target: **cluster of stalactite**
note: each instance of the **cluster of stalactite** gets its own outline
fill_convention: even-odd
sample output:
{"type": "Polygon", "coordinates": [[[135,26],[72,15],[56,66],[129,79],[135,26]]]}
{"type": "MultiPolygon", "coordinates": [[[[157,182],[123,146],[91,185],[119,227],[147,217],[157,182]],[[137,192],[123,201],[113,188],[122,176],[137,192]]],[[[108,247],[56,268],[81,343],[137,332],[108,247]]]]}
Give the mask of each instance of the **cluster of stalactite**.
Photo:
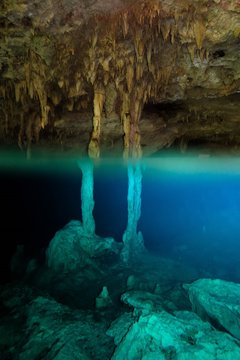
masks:
{"type": "Polygon", "coordinates": [[[141,141],[139,127],[139,121],[144,104],[150,101],[165,99],[167,86],[172,76],[178,77],[176,64],[178,60],[180,47],[188,54],[192,62],[196,56],[203,60],[208,58],[208,49],[204,47],[205,27],[204,18],[207,8],[201,7],[201,13],[188,1],[182,3],[174,8],[171,13],[167,13],[159,1],[139,1],[113,14],[96,15],[90,18],[88,23],[73,29],[67,34],[52,36],[51,42],[47,37],[37,35],[38,42],[34,41],[34,29],[32,37],[28,41],[29,47],[23,59],[23,63],[16,78],[13,74],[9,77],[5,74],[1,80],[0,91],[2,114],[6,131],[17,126],[18,130],[18,143],[21,148],[26,146],[29,150],[32,142],[37,140],[41,131],[55,115],[55,109],[59,107],[72,111],[92,106],[93,118],[93,127],[88,150],[90,157],[96,157],[100,156],[101,118],[114,112],[118,114],[123,129],[124,157],[141,157],[141,141]]]}

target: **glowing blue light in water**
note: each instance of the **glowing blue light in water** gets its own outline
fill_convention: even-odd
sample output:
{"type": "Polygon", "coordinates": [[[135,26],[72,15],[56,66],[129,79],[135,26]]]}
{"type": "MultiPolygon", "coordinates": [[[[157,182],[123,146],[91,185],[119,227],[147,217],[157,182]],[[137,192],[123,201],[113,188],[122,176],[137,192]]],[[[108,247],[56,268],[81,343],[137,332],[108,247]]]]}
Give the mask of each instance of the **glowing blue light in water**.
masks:
{"type": "Polygon", "coordinates": [[[216,267],[220,264],[232,264],[232,271],[236,272],[237,263],[240,257],[240,160],[236,158],[163,158],[145,161],[145,171],[143,171],[142,204],[142,215],[139,223],[139,227],[143,233],[146,245],[152,251],[160,253],[170,253],[179,259],[186,258],[198,263],[216,267]]]}
{"type": "MultiPolygon", "coordinates": [[[[183,261],[190,261],[198,266],[218,273],[227,268],[228,274],[231,270],[233,277],[240,279],[240,275],[237,271],[240,253],[240,158],[213,158],[205,156],[197,157],[179,157],[175,156],[142,160],[142,194],[141,215],[138,225],[138,230],[142,232],[145,244],[150,251],[162,255],[171,256],[183,261]]],[[[119,179],[119,173],[124,164],[117,163],[106,166],[105,177],[113,179],[112,192],[109,179],[107,189],[108,197],[107,199],[96,190],[95,204],[100,210],[103,202],[107,213],[99,216],[99,210],[96,219],[99,228],[103,217],[110,212],[112,216],[108,229],[118,228],[120,219],[127,214],[127,201],[120,206],[120,198],[127,197],[126,190],[119,179]],[[115,213],[114,220],[114,209],[118,209],[115,213]],[[117,193],[113,190],[117,188],[117,193]]],[[[121,231],[125,230],[122,223],[121,231]]],[[[127,171],[125,175],[127,180],[127,171]]]]}

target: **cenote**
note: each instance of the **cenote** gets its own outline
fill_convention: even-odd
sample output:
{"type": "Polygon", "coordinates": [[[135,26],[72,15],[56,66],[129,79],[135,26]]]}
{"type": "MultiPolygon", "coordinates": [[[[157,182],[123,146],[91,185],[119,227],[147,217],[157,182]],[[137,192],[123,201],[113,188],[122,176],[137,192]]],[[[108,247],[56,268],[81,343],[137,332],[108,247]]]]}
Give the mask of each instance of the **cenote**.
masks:
{"type": "Polygon", "coordinates": [[[0,234],[1,240],[0,265],[0,360],[240,360],[240,270],[239,266],[240,212],[240,0],[0,0],[0,234]]]}
{"type": "Polygon", "coordinates": [[[216,359],[238,359],[240,334],[238,320],[240,286],[239,253],[240,221],[240,160],[236,157],[214,157],[203,154],[191,154],[164,153],[160,156],[138,160],[60,158],[35,158],[28,160],[7,154],[1,156],[1,229],[2,249],[1,253],[0,334],[1,359],[216,359]]]}

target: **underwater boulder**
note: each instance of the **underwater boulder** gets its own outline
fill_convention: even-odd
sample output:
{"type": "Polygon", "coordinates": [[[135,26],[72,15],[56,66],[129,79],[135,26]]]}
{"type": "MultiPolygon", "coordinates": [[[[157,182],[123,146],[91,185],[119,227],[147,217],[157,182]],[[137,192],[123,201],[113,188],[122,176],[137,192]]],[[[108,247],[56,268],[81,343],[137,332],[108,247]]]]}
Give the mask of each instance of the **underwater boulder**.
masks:
{"type": "Polygon", "coordinates": [[[163,300],[161,296],[145,291],[137,290],[133,290],[125,293],[121,296],[121,300],[122,302],[138,311],[150,312],[154,310],[155,311],[159,311],[163,310],[163,300]]]}
{"type": "Polygon", "coordinates": [[[214,280],[210,279],[200,279],[190,284],[184,285],[184,289],[188,291],[189,298],[192,305],[192,309],[204,320],[209,320],[214,325],[220,328],[224,328],[236,338],[240,340],[240,284],[217,279],[214,280]]]}
{"type": "Polygon", "coordinates": [[[114,341],[118,345],[111,359],[116,360],[129,359],[127,360],[139,359],[150,360],[160,359],[164,360],[168,359],[189,360],[230,360],[239,358],[240,344],[228,334],[213,329],[209,324],[202,321],[196,314],[186,311],[180,311],[172,315],[164,311],[157,313],[145,314],[136,319],[134,323],[128,323],[129,329],[124,332],[122,326],[117,332],[117,325],[121,325],[122,321],[115,321],[113,325],[113,329],[110,328],[106,334],[114,336],[114,341]],[[121,333],[122,339],[118,338],[121,333]]]}
{"type": "Polygon", "coordinates": [[[85,263],[85,259],[86,257],[81,247],[79,239],[84,235],[83,228],[80,221],[75,221],[73,220],[64,226],[64,228],[57,231],[55,235],[51,241],[46,251],[46,262],[49,268],[55,271],[61,271],[65,272],[77,270],[82,265],[85,263]]]}
{"type": "Polygon", "coordinates": [[[133,314],[132,312],[125,312],[113,321],[107,331],[106,334],[111,337],[115,339],[114,340],[115,345],[119,345],[124,337],[128,333],[129,329],[134,323],[136,319],[133,314]]]}
{"type": "Polygon", "coordinates": [[[121,244],[116,242],[113,238],[107,237],[109,238],[103,238],[96,235],[90,236],[86,235],[80,237],[80,244],[81,248],[85,251],[88,256],[92,258],[99,257],[111,254],[118,254],[121,244]]]}
{"type": "Polygon", "coordinates": [[[102,238],[94,234],[87,234],[80,221],[72,220],[55,234],[46,251],[46,262],[48,267],[55,271],[64,271],[62,272],[76,271],[87,265],[96,267],[93,258],[99,258],[104,256],[108,256],[112,254],[117,254],[119,251],[119,245],[111,238],[102,238]]]}
{"type": "Polygon", "coordinates": [[[103,322],[96,322],[92,316],[86,312],[72,309],[58,302],[51,298],[47,298],[42,296],[38,296],[22,309],[25,321],[22,331],[24,332],[24,341],[17,344],[12,348],[11,352],[14,358],[21,360],[46,359],[63,360],[70,360],[79,359],[83,360],[96,359],[105,359],[109,358],[112,351],[113,345],[112,340],[105,334],[107,325],[103,322]]]}

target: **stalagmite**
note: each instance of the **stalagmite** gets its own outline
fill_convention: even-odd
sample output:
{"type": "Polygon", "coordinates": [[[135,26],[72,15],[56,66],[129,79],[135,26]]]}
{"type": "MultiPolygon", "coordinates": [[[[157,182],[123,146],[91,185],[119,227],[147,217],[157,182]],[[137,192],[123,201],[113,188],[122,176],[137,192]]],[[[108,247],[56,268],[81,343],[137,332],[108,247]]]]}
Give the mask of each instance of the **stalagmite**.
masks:
{"type": "Polygon", "coordinates": [[[94,202],[93,194],[94,192],[94,187],[93,168],[93,164],[90,160],[86,160],[83,162],[79,162],[79,164],[78,164],[82,171],[82,179],[81,194],[82,220],[82,224],[84,231],[84,233],[89,235],[90,236],[95,234],[95,221],[93,216],[94,202]]]}
{"type": "Polygon", "coordinates": [[[140,163],[133,163],[129,162],[128,167],[128,220],[126,229],[123,236],[123,241],[124,245],[121,253],[121,257],[124,262],[129,262],[137,258],[144,250],[144,242],[143,237],[141,232],[137,232],[137,227],[138,223],[141,213],[141,202],[142,180],[142,176],[141,167],[140,163]]]}

